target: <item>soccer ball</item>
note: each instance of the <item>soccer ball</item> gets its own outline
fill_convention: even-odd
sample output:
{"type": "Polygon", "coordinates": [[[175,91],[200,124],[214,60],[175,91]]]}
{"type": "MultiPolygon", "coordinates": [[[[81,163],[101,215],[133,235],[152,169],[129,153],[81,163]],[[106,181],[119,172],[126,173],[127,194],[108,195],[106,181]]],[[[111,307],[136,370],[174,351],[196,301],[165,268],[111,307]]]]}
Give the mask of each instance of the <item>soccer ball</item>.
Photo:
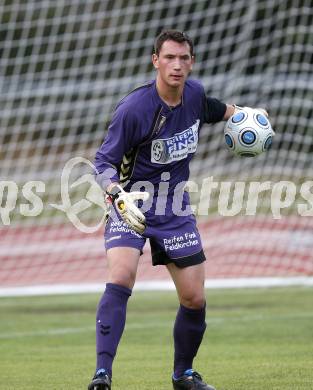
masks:
{"type": "Polygon", "coordinates": [[[229,118],[224,129],[225,140],[228,147],[235,155],[245,157],[253,157],[258,155],[267,150],[271,147],[274,132],[268,119],[261,110],[247,107],[243,107],[236,111],[236,113],[229,118]]]}

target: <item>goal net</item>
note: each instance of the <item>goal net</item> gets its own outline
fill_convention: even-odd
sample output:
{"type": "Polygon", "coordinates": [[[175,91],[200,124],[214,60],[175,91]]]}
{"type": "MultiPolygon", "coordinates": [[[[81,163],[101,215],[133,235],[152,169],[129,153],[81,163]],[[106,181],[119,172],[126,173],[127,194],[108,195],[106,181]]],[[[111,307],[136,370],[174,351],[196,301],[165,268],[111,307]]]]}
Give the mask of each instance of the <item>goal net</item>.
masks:
{"type": "MultiPolygon", "coordinates": [[[[65,284],[104,283],[106,279],[106,264],[103,246],[103,209],[101,192],[92,181],[92,164],[95,153],[105,136],[112,112],[117,102],[132,89],[156,76],[150,62],[155,37],[163,28],[176,28],[187,32],[195,42],[196,63],[192,77],[200,79],[209,95],[230,103],[267,108],[276,134],[272,150],[256,158],[235,158],[228,152],[223,136],[223,123],[202,127],[197,154],[192,163],[190,191],[199,219],[199,226],[207,259],[207,278],[220,280],[262,277],[295,277],[308,278],[313,272],[313,193],[312,162],[313,140],[313,93],[312,62],[313,9],[311,0],[286,1],[202,0],[167,1],[163,0],[69,0],[65,2],[60,0],[4,0],[0,6],[0,49],[1,53],[0,92],[0,171],[0,287],[65,284]]],[[[138,281],[168,280],[165,267],[151,267],[148,245],[140,262],[138,281]]]]}

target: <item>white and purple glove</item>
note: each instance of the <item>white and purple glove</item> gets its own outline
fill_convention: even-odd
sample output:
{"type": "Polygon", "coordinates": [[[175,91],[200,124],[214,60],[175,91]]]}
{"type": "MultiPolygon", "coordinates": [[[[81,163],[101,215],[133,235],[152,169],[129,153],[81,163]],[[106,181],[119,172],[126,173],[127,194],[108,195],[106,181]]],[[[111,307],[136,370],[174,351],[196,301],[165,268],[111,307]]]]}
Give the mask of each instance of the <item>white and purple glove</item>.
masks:
{"type": "Polygon", "coordinates": [[[136,231],[137,233],[142,234],[146,227],[146,220],[144,215],[137,206],[135,202],[139,200],[146,201],[149,197],[149,193],[141,191],[125,192],[120,185],[116,184],[108,191],[106,191],[106,202],[110,204],[114,204],[118,213],[119,213],[123,220],[128,224],[130,228],[136,231]]]}

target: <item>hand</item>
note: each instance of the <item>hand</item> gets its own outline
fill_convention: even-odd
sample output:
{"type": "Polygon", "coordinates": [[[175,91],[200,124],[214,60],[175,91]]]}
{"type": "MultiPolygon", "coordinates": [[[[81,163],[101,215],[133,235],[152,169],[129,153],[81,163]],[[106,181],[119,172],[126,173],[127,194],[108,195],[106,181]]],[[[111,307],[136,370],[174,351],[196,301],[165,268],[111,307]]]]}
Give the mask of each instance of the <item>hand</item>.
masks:
{"type": "Polygon", "coordinates": [[[269,114],[268,113],[264,108],[258,107],[254,109],[259,111],[268,118],[269,118],[269,114]]]}
{"type": "Polygon", "coordinates": [[[116,209],[124,221],[134,230],[140,234],[142,234],[146,228],[145,217],[143,213],[138,208],[135,203],[137,200],[141,200],[146,201],[149,197],[149,193],[141,191],[135,191],[128,193],[124,191],[120,185],[116,184],[110,188],[110,190],[106,192],[106,200],[107,202],[115,205],[116,209]]]}
{"type": "MultiPolygon", "coordinates": [[[[268,113],[264,108],[260,107],[257,107],[252,109],[259,111],[260,112],[268,118],[269,118],[269,114],[268,113]]],[[[233,113],[234,114],[239,111],[243,109],[245,107],[238,106],[234,104],[232,106],[234,110],[233,113]]]]}

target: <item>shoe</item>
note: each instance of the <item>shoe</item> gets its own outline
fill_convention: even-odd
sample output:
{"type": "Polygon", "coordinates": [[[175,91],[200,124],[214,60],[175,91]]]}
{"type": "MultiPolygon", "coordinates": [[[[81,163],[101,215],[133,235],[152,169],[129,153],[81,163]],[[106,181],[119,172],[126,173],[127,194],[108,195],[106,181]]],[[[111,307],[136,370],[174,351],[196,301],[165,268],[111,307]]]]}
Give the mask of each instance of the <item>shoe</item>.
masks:
{"type": "Polygon", "coordinates": [[[111,380],[105,369],[98,369],[96,373],[88,387],[88,390],[111,390],[111,380]]]}
{"type": "Polygon", "coordinates": [[[174,390],[215,390],[215,388],[203,382],[201,375],[195,371],[191,370],[193,369],[189,369],[185,371],[184,375],[178,378],[179,379],[174,379],[174,377],[172,377],[172,381],[174,390]]]}

